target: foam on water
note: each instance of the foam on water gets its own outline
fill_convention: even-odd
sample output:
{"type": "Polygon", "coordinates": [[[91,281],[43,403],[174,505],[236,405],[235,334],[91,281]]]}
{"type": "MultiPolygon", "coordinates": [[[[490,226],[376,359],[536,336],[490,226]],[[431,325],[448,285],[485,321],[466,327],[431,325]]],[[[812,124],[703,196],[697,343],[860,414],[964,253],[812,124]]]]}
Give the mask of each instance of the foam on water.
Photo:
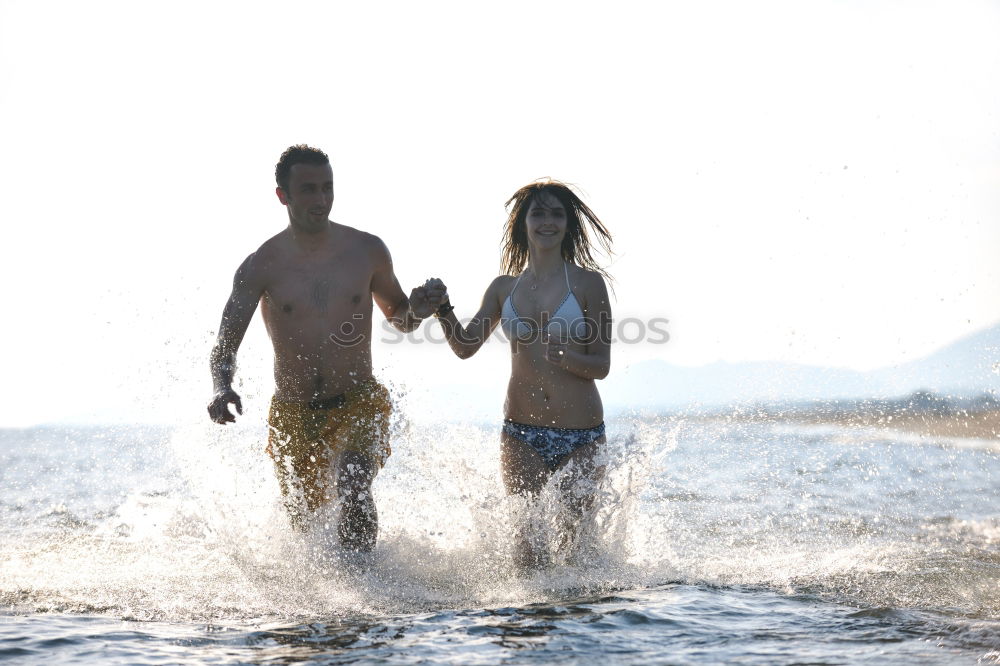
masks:
{"type": "MultiPolygon", "coordinates": [[[[497,429],[465,425],[414,426],[401,422],[393,441],[394,453],[375,483],[381,530],[375,559],[370,563],[346,561],[321,535],[305,536],[291,530],[281,508],[270,460],[264,455],[265,424],[247,419],[234,426],[192,425],[164,435],[125,431],[7,433],[4,483],[10,490],[0,502],[4,545],[0,560],[0,603],[12,610],[96,613],[143,620],[237,622],[343,616],[382,616],[447,608],[498,608],[647,588],[668,582],[767,590],[786,595],[805,594],[866,609],[904,609],[993,622],[1000,616],[1000,468],[996,452],[837,430],[690,423],[678,418],[628,418],[609,424],[608,471],[574,550],[553,550],[556,566],[524,576],[511,567],[511,536],[519,520],[534,520],[555,527],[559,496],[552,485],[533,508],[506,495],[500,481],[497,429]]],[[[997,638],[996,624],[962,625],[954,631],[981,631],[980,644],[997,638]]]]}
{"type": "MultiPolygon", "coordinates": [[[[28,609],[104,612],[145,619],[296,617],[337,613],[387,613],[429,608],[527,603],[564,589],[606,589],[644,583],[649,577],[630,564],[625,540],[630,513],[636,511],[635,490],[643,464],[625,464],[623,454],[610,461],[610,471],[578,541],[587,544],[585,560],[560,567],[524,577],[511,567],[510,538],[517,520],[551,521],[559,507],[554,481],[534,508],[506,495],[500,481],[496,433],[478,427],[450,425],[431,430],[402,426],[394,439],[394,454],[374,485],[380,513],[380,536],[375,561],[363,566],[346,563],[321,532],[307,536],[292,531],[282,510],[270,460],[261,454],[265,429],[258,422],[223,429],[196,426],[180,429],[167,438],[161,461],[107,482],[121,487],[121,501],[105,496],[103,505],[85,518],[50,520],[65,507],[43,512],[48,529],[13,529],[13,549],[7,552],[0,580],[4,604],[28,609]]],[[[662,447],[662,442],[630,438],[626,448],[640,462],[643,448],[662,447]]],[[[109,452],[119,461],[132,461],[141,454],[125,441],[109,452]]],[[[112,471],[128,472],[129,463],[107,465],[112,471]]]]}

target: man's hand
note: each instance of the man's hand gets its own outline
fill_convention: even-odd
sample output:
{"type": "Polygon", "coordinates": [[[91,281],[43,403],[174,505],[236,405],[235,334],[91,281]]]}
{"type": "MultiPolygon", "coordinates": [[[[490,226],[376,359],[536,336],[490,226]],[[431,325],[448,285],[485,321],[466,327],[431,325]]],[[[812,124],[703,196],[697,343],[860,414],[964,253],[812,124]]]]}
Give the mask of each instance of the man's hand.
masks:
{"type": "Polygon", "coordinates": [[[436,305],[434,305],[429,301],[427,290],[423,285],[412,289],[409,299],[410,311],[417,317],[423,319],[432,315],[436,309],[436,305]]]}
{"type": "Polygon", "coordinates": [[[449,299],[446,286],[443,281],[438,278],[429,278],[423,286],[426,292],[428,300],[436,311],[442,304],[447,303],[449,299]]]}
{"type": "Polygon", "coordinates": [[[238,414],[242,415],[242,409],[241,400],[238,394],[230,388],[216,392],[208,406],[208,412],[212,421],[221,424],[235,422],[235,417],[230,411],[228,405],[234,404],[238,414]]]}
{"type": "Polygon", "coordinates": [[[413,289],[409,298],[410,309],[416,317],[426,318],[434,314],[440,306],[448,301],[447,288],[439,278],[429,278],[423,285],[413,289]]]}

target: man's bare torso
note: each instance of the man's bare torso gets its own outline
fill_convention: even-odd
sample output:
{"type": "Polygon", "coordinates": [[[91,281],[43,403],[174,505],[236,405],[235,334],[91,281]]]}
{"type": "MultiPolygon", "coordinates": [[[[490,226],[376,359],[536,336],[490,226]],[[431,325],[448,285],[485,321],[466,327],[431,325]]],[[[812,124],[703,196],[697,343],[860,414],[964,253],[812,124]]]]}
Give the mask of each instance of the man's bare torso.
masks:
{"type": "Polygon", "coordinates": [[[264,287],[260,303],[265,324],[274,348],[274,373],[277,399],[288,401],[304,401],[332,397],[371,377],[372,279],[379,267],[381,244],[375,236],[332,222],[331,227],[321,243],[307,245],[297,242],[287,229],[264,243],[254,256],[253,267],[264,287]]]}

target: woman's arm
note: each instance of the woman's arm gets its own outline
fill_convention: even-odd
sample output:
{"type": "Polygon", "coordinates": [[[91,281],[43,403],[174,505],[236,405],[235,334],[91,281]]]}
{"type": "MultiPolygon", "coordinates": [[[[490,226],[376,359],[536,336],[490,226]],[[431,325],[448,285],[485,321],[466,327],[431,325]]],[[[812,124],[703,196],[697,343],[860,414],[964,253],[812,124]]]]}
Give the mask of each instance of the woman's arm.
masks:
{"type": "MultiPolygon", "coordinates": [[[[499,297],[501,290],[500,285],[509,280],[509,276],[500,276],[494,280],[486,290],[479,310],[467,326],[463,326],[452,310],[448,301],[444,301],[439,309],[447,310],[446,314],[437,317],[441,324],[450,347],[459,358],[466,359],[474,355],[490,336],[500,320],[501,308],[499,297]]],[[[430,282],[426,285],[429,289],[438,286],[446,291],[443,284],[438,280],[434,284],[430,282]]]]}
{"type": "Polygon", "coordinates": [[[545,359],[561,368],[579,377],[586,379],[604,379],[610,372],[610,346],[612,334],[612,322],[609,296],[603,277],[597,273],[588,273],[584,291],[584,313],[587,323],[588,335],[582,352],[569,348],[568,344],[558,341],[548,341],[545,359]]]}

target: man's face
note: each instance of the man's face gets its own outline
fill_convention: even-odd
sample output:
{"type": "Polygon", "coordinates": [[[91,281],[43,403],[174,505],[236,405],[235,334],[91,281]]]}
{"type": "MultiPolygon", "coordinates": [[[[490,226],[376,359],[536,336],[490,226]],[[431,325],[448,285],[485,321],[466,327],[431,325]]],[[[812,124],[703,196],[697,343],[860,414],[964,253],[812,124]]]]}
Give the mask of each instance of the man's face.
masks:
{"type": "Polygon", "coordinates": [[[287,208],[291,224],[301,231],[314,232],[326,228],[334,199],[332,170],[332,166],[328,163],[323,165],[297,164],[291,167],[288,187],[286,191],[278,187],[278,198],[287,208]]]}

